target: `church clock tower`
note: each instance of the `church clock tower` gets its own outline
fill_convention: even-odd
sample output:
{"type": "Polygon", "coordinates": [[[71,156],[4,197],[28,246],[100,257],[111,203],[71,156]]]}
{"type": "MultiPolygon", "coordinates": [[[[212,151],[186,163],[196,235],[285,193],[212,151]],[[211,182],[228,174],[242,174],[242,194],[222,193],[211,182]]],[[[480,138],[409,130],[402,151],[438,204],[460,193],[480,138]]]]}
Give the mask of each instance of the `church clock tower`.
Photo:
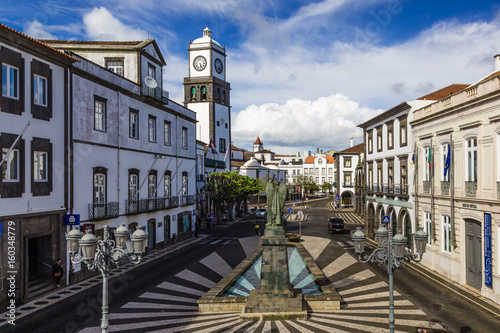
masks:
{"type": "Polygon", "coordinates": [[[184,105],[196,113],[198,121],[196,139],[208,143],[212,140],[219,154],[219,160],[224,159],[227,150],[226,166],[226,170],[230,170],[230,153],[231,133],[230,104],[230,85],[226,80],[226,56],[225,47],[220,45],[218,42],[212,39],[210,30],[208,27],[203,30],[203,37],[197,39],[190,43],[188,48],[189,56],[189,77],[184,79],[184,105]]]}

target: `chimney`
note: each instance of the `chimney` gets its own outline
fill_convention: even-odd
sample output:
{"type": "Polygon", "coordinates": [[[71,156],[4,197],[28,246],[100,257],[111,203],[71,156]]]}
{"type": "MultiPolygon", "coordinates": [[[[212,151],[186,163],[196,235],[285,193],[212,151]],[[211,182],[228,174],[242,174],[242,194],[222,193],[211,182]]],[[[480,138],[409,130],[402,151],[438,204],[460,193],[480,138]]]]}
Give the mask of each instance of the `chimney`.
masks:
{"type": "Polygon", "coordinates": [[[319,147],[317,147],[317,154],[319,154],[319,147]]]}
{"type": "Polygon", "coordinates": [[[500,71],[500,54],[498,54],[494,56],[495,62],[495,72],[498,71],[500,71]]]}
{"type": "Polygon", "coordinates": [[[350,140],[350,147],[353,147],[353,137],[351,137],[350,140]]]}
{"type": "Polygon", "coordinates": [[[320,153],[321,151],[321,154],[323,154],[323,150],[321,149],[320,153]]]}

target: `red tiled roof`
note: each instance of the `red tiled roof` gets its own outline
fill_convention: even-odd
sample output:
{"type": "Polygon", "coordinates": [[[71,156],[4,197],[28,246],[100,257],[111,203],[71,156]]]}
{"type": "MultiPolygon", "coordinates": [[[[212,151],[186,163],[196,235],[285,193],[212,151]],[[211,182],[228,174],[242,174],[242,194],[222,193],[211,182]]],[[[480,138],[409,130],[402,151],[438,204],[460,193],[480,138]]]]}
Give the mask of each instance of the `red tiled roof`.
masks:
{"type": "Polygon", "coordinates": [[[360,143],[360,144],[348,148],[339,152],[340,153],[358,153],[356,154],[364,153],[364,143],[360,143]]]}
{"type": "Polygon", "coordinates": [[[95,45],[119,45],[136,46],[144,42],[145,41],[91,41],[69,40],[50,40],[46,39],[48,40],[43,40],[43,42],[51,44],[65,44],[82,45],[86,45],[90,44],[95,45]]]}
{"type": "Polygon", "coordinates": [[[254,144],[260,144],[261,146],[262,143],[259,137],[257,137],[256,142],[255,140],[254,144]]]}
{"type": "MultiPolygon", "coordinates": [[[[319,157],[307,157],[304,163],[305,164],[313,164],[315,159],[319,157]]],[[[334,163],[334,159],[333,157],[325,156],[327,157],[322,157],[327,159],[327,163],[334,163]]]]}
{"type": "Polygon", "coordinates": [[[470,85],[467,84],[452,84],[448,86],[428,94],[419,98],[416,99],[418,100],[439,100],[443,98],[445,98],[466,88],[470,85]]]}
{"type": "Polygon", "coordinates": [[[247,161],[248,160],[231,160],[231,166],[238,167],[240,167],[244,165],[247,161]]]}
{"type": "Polygon", "coordinates": [[[240,148],[237,147],[231,144],[231,150],[244,151],[244,149],[240,148]]]}
{"type": "Polygon", "coordinates": [[[80,62],[79,60],[69,55],[50,46],[44,43],[37,39],[31,37],[27,35],[9,27],[1,23],[0,24],[0,29],[6,30],[10,32],[14,33],[41,46],[55,53],[73,61],[74,62],[80,62]]]}

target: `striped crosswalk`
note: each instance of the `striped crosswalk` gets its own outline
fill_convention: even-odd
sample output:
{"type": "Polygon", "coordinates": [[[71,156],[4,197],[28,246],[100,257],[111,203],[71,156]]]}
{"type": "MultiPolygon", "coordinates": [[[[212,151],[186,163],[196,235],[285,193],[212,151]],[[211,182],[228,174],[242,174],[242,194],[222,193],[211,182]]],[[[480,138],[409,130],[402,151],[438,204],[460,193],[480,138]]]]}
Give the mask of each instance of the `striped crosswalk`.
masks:
{"type": "Polygon", "coordinates": [[[336,210],[331,216],[332,217],[339,217],[343,219],[346,224],[355,224],[364,225],[364,221],[357,215],[351,212],[344,212],[336,210]]]}
{"type": "MultiPolygon", "coordinates": [[[[109,314],[110,325],[109,332],[275,332],[283,333],[294,332],[388,332],[388,283],[361,264],[336,243],[325,238],[313,237],[304,237],[304,245],[328,277],[342,298],[341,309],[327,312],[309,312],[309,320],[275,321],[240,321],[239,312],[211,313],[198,313],[197,300],[212,287],[235,266],[234,254],[239,253],[242,260],[256,245],[255,241],[247,239],[233,240],[231,244],[231,250],[222,247],[174,276],[167,277],[164,282],[152,287],[146,292],[109,314]]],[[[427,315],[404,296],[395,292],[395,303],[396,331],[405,332],[415,332],[417,328],[425,328],[434,332],[445,331],[443,327],[427,315]]],[[[100,332],[100,327],[89,327],[80,332],[84,333],[100,332]]]]}

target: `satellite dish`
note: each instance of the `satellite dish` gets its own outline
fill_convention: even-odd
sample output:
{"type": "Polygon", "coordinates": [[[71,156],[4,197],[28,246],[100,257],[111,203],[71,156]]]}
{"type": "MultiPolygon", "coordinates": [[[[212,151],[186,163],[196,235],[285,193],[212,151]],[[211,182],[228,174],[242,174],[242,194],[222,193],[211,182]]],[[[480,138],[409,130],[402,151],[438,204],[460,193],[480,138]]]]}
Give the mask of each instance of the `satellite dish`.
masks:
{"type": "Polygon", "coordinates": [[[155,79],[154,78],[150,76],[146,76],[144,79],[144,83],[150,88],[153,89],[157,87],[157,83],[155,79]]]}

